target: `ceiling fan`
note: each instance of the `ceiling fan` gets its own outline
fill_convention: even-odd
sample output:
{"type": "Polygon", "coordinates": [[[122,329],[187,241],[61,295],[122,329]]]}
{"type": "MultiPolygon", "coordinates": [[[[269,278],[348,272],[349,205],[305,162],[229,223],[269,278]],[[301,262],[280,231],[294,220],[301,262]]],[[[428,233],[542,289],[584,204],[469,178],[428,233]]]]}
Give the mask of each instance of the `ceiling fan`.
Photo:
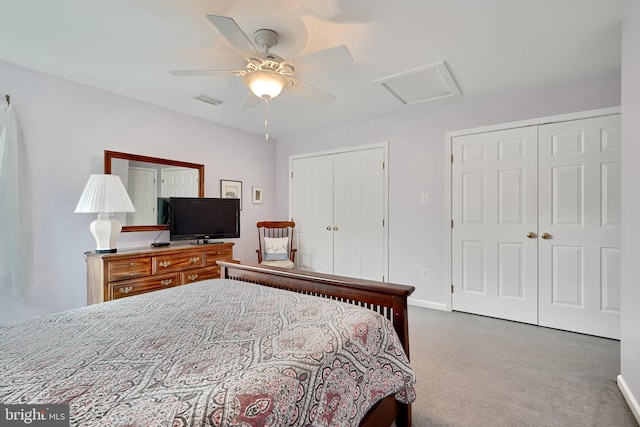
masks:
{"type": "Polygon", "coordinates": [[[258,105],[261,99],[266,102],[276,97],[284,90],[289,91],[320,104],[326,104],[334,100],[335,96],[294,77],[295,71],[294,62],[304,61],[312,57],[319,60],[324,64],[338,64],[352,61],[352,57],[346,46],[342,45],[306,55],[290,60],[286,60],[281,57],[270,52],[271,48],[277,45],[279,36],[276,31],[269,29],[259,29],[254,32],[254,45],[232,17],[213,15],[207,15],[208,19],[228,41],[232,46],[244,56],[247,62],[245,70],[174,70],[169,73],[175,76],[210,76],[221,75],[241,77],[250,90],[243,103],[243,107],[249,107],[258,105]],[[256,46],[262,48],[265,52],[260,52],[256,46]]]}

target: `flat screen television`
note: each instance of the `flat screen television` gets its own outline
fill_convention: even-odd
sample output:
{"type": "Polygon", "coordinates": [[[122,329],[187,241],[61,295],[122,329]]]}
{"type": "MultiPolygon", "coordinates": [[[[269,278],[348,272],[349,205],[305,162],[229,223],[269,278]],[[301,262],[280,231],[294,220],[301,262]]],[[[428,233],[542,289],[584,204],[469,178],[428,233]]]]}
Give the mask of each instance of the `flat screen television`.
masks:
{"type": "Polygon", "coordinates": [[[239,199],[170,197],[169,202],[169,218],[170,240],[193,240],[197,243],[204,243],[211,239],[240,238],[240,208],[239,199]]]}

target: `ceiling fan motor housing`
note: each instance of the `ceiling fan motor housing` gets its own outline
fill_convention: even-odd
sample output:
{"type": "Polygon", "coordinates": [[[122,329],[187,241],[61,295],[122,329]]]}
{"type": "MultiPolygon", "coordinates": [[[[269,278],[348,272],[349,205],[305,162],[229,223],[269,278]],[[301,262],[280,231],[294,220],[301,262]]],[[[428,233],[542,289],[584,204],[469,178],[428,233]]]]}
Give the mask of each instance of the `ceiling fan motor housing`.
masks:
{"type": "Polygon", "coordinates": [[[278,43],[278,35],[275,31],[268,29],[260,29],[254,32],[254,39],[256,43],[259,47],[265,48],[266,52],[278,43]]]}

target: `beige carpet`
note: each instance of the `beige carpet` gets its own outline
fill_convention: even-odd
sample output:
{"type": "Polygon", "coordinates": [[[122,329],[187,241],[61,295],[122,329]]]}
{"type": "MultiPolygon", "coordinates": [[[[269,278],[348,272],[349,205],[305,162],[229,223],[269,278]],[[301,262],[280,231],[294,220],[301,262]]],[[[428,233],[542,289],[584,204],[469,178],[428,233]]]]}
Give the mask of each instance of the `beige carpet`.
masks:
{"type": "Polygon", "coordinates": [[[456,312],[446,312],[410,306],[409,311],[411,361],[417,375],[417,400],[413,407],[413,425],[417,427],[428,426],[480,426],[484,427],[513,426],[638,426],[616,384],[616,378],[620,370],[619,341],[611,340],[456,312]]]}

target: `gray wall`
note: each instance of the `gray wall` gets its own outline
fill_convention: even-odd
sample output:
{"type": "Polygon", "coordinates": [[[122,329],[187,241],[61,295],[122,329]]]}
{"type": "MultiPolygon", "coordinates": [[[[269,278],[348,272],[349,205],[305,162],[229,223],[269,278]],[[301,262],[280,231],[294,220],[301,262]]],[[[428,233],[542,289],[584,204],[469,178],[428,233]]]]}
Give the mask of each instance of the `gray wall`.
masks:
{"type": "Polygon", "coordinates": [[[638,184],[640,180],[640,169],[637,164],[640,157],[640,6],[638,1],[631,1],[623,23],[622,70],[622,230],[622,268],[621,277],[622,281],[621,332],[621,371],[622,387],[627,386],[628,397],[635,400],[635,417],[640,422],[638,402],[640,395],[640,281],[637,264],[640,259],[640,201],[638,195],[638,184]]]}
{"type": "MultiPolygon", "coordinates": [[[[0,61],[0,94],[9,94],[24,135],[32,187],[34,251],[32,298],[24,304],[16,304],[0,299],[0,322],[86,305],[86,271],[83,253],[96,247],[88,225],[96,217],[92,214],[73,214],[74,209],[90,173],[103,173],[103,153],[104,149],[205,164],[205,197],[219,197],[221,178],[243,181],[243,207],[240,239],[235,239],[234,256],[243,261],[256,262],[257,233],[254,225],[258,220],[275,217],[275,143],[265,142],[263,136],[242,132],[121,96],[0,61]],[[251,204],[251,186],[261,186],[264,191],[264,204],[251,204]]],[[[118,247],[148,247],[158,232],[122,233],[118,240],[118,247]]]]}
{"type": "Polygon", "coordinates": [[[389,281],[416,286],[416,290],[412,297],[414,303],[440,308],[444,306],[449,286],[445,282],[445,238],[448,231],[445,215],[445,178],[445,132],[495,124],[620,105],[620,74],[615,72],[608,74],[546,87],[460,102],[324,131],[278,139],[277,154],[278,212],[280,217],[288,216],[289,155],[387,141],[389,145],[389,281]],[[420,280],[420,270],[423,266],[429,269],[429,280],[420,280]],[[429,202],[422,205],[420,195],[424,192],[429,193],[429,202]]]}

